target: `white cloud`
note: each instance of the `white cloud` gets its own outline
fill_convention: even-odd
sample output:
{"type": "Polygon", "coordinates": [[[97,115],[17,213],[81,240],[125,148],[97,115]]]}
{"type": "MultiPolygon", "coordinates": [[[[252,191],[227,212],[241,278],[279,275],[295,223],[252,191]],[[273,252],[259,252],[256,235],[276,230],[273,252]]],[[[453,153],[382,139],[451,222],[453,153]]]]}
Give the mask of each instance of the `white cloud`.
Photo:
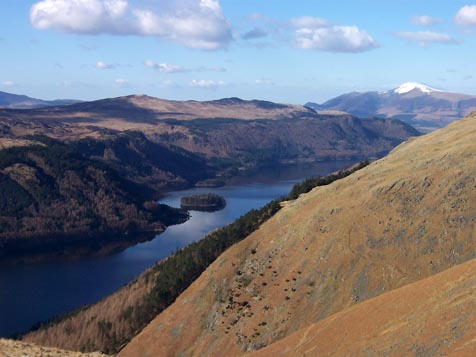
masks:
{"type": "Polygon", "coordinates": [[[291,20],[292,25],[297,28],[318,28],[328,26],[329,24],[327,20],[321,18],[306,16],[304,16],[299,18],[295,18],[291,20]]]}
{"type": "Polygon", "coordinates": [[[102,61],[97,61],[95,67],[99,69],[111,69],[115,67],[116,66],[112,64],[108,64],[102,61]]]}
{"type": "Polygon", "coordinates": [[[163,88],[179,88],[179,85],[171,80],[164,80],[160,82],[160,87],[163,88]]]}
{"type": "Polygon", "coordinates": [[[313,49],[322,51],[355,53],[367,51],[379,47],[379,45],[375,39],[365,31],[355,26],[345,26],[329,24],[326,20],[320,18],[307,17],[303,17],[290,20],[295,28],[295,40],[297,48],[308,49],[313,49]]]}
{"type": "Polygon", "coordinates": [[[42,0],[31,6],[30,13],[30,20],[33,26],[39,29],[54,29],[62,32],[93,35],[98,34],[153,36],[180,43],[191,48],[211,50],[226,47],[232,40],[231,26],[223,14],[220,4],[218,0],[168,0],[163,8],[159,11],[134,7],[130,5],[127,0],[42,0]]]}
{"type": "Polygon", "coordinates": [[[1,82],[1,85],[4,87],[12,87],[16,85],[16,83],[15,82],[10,80],[6,80],[6,81],[1,82]]]}
{"type": "Polygon", "coordinates": [[[349,26],[331,25],[325,20],[320,18],[307,17],[303,17],[290,20],[295,28],[295,40],[297,48],[308,49],[312,49],[331,52],[341,52],[354,53],[367,51],[379,47],[377,41],[365,31],[361,30],[356,26],[349,26]]]}
{"type": "Polygon", "coordinates": [[[197,72],[226,72],[226,68],[220,67],[207,67],[203,66],[194,68],[186,68],[179,65],[170,64],[166,63],[156,63],[151,60],[145,60],[143,63],[145,67],[152,68],[162,73],[174,73],[197,72]]]}
{"type": "Polygon", "coordinates": [[[454,20],[457,25],[465,27],[476,27],[476,5],[467,5],[459,9],[459,10],[455,16],[454,20]]]}
{"type": "Polygon", "coordinates": [[[255,84],[260,85],[272,85],[276,84],[270,79],[263,78],[255,80],[255,84]]]}
{"type": "Polygon", "coordinates": [[[126,88],[130,86],[130,82],[126,79],[123,78],[119,78],[114,81],[116,87],[122,88],[126,88]]]}
{"type": "Polygon", "coordinates": [[[221,80],[217,81],[211,80],[205,80],[201,79],[203,80],[193,80],[190,82],[190,86],[194,87],[205,88],[217,88],[217,87],[225,85],[225,82],[221,80]]]}
{"type": "Polygon", "coordinates": [[[178,65],[176,65],[165,63],[155,63],[151,60],[145,60],[144,62],[144,66],[155,69],[162,73],[172,73],[183,72],[187,72],[188,70],[178,65]]]}
{"type": "Polygon", "coordinates": [[[411,20],[411,21],[414,25],[427,26],[431,26],[442,22],[441,19],[432,17],[427,15],[422,15],[420,16],[413,16],[411,20]]]}
{"type": "Polygon", "coordinates": [[[109,33],[119,33],[123,31],[120,26],[121,20],[127,12],[128,4],[126,0],[44,0],[36,3],[30,8],[30,20],[33,26],[39,29],[46,29],[53,28],[65,32],[84,34],[109,33]]]}
{"type": "Polygon", "coordinates": [[[428,31],[419,31],[417,32],[402,32],[396,33],[396,36],[407,40],[415,42],[419,45],[423,47],[427,47],[431,44],[437,43],[444,44],[455,44],[459,42],[448,34],[428,31]]]}

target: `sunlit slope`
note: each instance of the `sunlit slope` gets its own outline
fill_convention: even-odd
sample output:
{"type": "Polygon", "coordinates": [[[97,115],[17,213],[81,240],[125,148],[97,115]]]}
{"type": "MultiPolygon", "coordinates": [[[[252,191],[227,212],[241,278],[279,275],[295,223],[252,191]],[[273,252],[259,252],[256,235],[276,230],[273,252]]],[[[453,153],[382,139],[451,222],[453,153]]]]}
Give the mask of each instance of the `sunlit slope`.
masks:
{"type": "Polygon", "coordinates": [[[353,306],[299,331],[249,356],[314,356],[325,355],[358,356],[381,355],[389,356],[416,355],[442,355],[453,354],[472,356],[476,355],[476,316],[474,312],[476,308],[476,261],[470,261],[447,270],[443,272],[384,294],[353,306]]]}
{"type": "Polygon", "coordinates": [[[75,352],[58,349],[54,348],[44,347],[33,344],[10,340],[0,339],[0,356],[3,357],[105,357],[107,356],[98,352],[86,353],[75,352]]]}
{"type": "Polygon", "coordinates": [[[476,218],[476,119],[473,115],[438,131],[402,144],[387,157],[348,177],[327,186],[317,188],[288,205],[252,235],[226,252],[169,308],[160,315],[121,352],[123,356],[195,354],[218,355],[236,355],[264,347],[300,329],[354,304],[440,272],[476,256],[475,224],[476,218]]]}

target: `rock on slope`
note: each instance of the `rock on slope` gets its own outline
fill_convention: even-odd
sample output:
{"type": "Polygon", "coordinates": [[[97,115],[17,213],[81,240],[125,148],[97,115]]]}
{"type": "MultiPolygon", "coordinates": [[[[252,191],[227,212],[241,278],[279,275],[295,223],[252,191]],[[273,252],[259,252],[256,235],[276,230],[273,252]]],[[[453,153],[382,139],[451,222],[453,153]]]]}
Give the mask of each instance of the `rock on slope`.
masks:
{"type": "Polygon", "coordinates": [[[221,355],[224,350],[230,355],[237,355],[264,347],[298,330],[323,319],[354,304],[435,274],[476,256],[475,226],[476,216],[476,178],[473,171],[476,166],[476,115],[472,115],[441,130],[403,144],[386,157],[344,179],[314,190],[289,203],[257,231],[222,255],[166,310],[151,323],[121,352],[120,356],[167,355],[221,355]]]}
{"type": "Polygon", "coordinates": [[[476,261],[472,260],[430,277],[405,286],[348,308],[297,332],[273,344],[250,355],[251,356],[322,356],[326,355],[357,356],[382,355],[386,356],[417,355],[446,355],[450,353],[472,355],[476,355],[476,316],[473,312],[476,308],[476,261]]]}
{"type": "Polygon", "coordinates": [[[43,347],[28,343],[3,339],[0,339],[0,357],[105,357],[107,356],[97,352],[89,353],[85,354],[77,352],[62,350],[54,348],[43,347]]]}

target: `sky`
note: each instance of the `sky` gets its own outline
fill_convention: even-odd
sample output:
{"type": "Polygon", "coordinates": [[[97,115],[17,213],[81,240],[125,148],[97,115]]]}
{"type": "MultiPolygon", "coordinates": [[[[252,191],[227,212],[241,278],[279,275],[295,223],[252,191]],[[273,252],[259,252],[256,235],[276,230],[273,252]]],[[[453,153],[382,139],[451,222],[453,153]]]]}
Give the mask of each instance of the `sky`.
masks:
{"type": "Polygon", "coordinates": [[[231,97],[300,104],[311,101],[320,103],[341,94],[354,91],[387,91],[409,81],[423,83],[439,89],[476,95],[476,2],[448,0],[212,0],[0,0],[0,91],[21,94],[43,99],[72,99],[89,100],[133,94],[145,94],[166,99],[187,100],[208,100],[231,97]]]}

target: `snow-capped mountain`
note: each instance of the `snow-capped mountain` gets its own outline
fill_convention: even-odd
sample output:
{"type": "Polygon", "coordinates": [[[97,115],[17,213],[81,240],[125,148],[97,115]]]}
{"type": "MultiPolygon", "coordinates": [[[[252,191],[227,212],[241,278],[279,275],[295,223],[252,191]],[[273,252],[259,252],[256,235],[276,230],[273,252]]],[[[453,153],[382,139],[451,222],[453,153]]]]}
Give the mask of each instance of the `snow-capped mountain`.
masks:
{"type": "Polygon", "coordinates": [[[418,90],[424,93],[440,92],[444,92],[442,90],[436,89],[426,85],[414,82],[406,82],[399,86],[399,87],[392,90],[391,91],[396,94],[404,94],[410,92],[414,90],[418,90]]]}
{"type": "Polygon", "coordinates": [[[386,92],[354,92],[341,95],[322,104],[308,102],[306,106],[316,110],[339,110],[363,118],[373,117],[396,118],[408,123],[423,132],[431,131],[445,126],[451,122],[465,116],[476,109],[476,96],[444,91],[427,85],[414,82],[408,82],[386,92]]]}

